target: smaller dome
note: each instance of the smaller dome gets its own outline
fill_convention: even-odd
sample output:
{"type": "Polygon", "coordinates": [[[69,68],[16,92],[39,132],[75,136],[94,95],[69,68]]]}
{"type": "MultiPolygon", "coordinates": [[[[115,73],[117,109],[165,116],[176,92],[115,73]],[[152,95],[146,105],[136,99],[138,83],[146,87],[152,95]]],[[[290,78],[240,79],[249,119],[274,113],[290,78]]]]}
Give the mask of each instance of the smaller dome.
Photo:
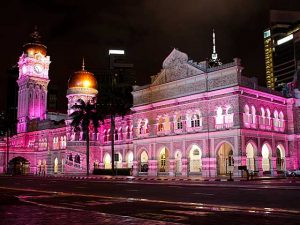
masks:
{"type": "Polygon", "coordinates": [[[28,56],[33,56],[38,53],[43,54],[41,55],[46,56],[47,51],[47,47],[41,43],[41,37],[38,31],[37,27],[35,27],[35,30],[30,34],[30,38],[29,42],[23,45],[24,51],[28,56]]]}
{"type": "Polygon", "coordinates": [[[47,51],[47,47],[44,45],[37,43],[28,43],[24,45],[23,44],[24,50],[24,52],[29,56],[33,56],[38,53],[43,54],[41,55],[46,56],[47,51]]]}
{"type": "Polygon", "coordinates": [[[75,72],[69,79],[68,84],[68,88],[90,88],[97,89],[97,81],[93,73],[89,72],[84,69],[84,62],[83,60],[82,70],[75,72]]]}
{"type": "Polygon", "coordinates": [[[97,89],[97,81],[93,74],[87,71],[83,70],[82,70],[74,73],[70,78],[68,82],[68,88],[92,88],[97,89]]]}

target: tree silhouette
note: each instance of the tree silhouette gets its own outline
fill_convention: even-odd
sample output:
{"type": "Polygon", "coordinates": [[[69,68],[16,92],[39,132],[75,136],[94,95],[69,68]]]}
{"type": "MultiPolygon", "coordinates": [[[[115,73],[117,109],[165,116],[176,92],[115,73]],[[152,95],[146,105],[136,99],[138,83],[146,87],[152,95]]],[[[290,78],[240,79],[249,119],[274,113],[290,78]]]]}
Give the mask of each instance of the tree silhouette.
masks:
{"type": "Polygon", "coordinates": [[[79,99],[76,104],[71,107],[74,111],[70,116],[72,119],[71,126],[73,126],[75,132],[82,130],[84,134],[84,138],[86,141],[86,156],[87,172],[87,176],[89,176],[89,151],[90,143],[89,132],[91,128],[91,124],[93,125],[96,132],[99,125],[99,121],[96,104],[95,103],[95,99],[91,100],[86,103],[81,99],[79,99]]]}
{"type": "Polygon", "coordinates": [[[115,162],[114,153],[115,119],[118,115],[123,117],[130,112],[130,109],[132,105],[132,96],[131,92],[133,87],[128,83],[123,82],[121,83],[117,73],[110,77],[109,82],[101,82],[100,93],[98,97],[98,118],[101,118],[102,122],[106,118],[110,118],[110,130],[111,142],[112,164],[112,174],[115,175],[114,160],[115,162]]]}

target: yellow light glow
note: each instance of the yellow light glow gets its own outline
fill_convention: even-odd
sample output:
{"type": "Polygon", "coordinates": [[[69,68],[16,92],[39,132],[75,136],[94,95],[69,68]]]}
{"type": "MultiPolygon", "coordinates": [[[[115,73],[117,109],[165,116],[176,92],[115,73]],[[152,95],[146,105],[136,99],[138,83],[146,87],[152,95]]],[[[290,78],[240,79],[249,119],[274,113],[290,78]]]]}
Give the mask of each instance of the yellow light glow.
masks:
{"type": "Polygon", "coordinates": [[[84,82],[83,80],[83,86],[85,87],[89,87],[90,85],[90,81],[89,80],[85,80],[84,82]]]}

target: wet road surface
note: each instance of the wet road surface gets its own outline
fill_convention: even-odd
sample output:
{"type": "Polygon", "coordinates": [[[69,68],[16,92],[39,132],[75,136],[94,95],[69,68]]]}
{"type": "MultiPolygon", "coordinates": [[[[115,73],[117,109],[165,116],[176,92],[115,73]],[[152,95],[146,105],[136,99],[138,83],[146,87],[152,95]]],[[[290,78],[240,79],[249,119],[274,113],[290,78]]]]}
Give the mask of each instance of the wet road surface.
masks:
{"type": "Polygon", "coordinates": [[[268,188],[268,186],[275,186],[272,182],[267,184],[263,183],[254,185],[238,184],[231,184],[228,188],[221,184],[209,187],[201,186],[177,185],[166,183],[158,185],[145,183],[79,181],[56,179],[26,178],[22,177],[12,178],[6,178],[0,177],[0,224],[124,224],[246,224],[300,224],[299,185],[280,182],[280,189],[268,188]],[[265,187],[263,189],[255,186],[265,187]]]}

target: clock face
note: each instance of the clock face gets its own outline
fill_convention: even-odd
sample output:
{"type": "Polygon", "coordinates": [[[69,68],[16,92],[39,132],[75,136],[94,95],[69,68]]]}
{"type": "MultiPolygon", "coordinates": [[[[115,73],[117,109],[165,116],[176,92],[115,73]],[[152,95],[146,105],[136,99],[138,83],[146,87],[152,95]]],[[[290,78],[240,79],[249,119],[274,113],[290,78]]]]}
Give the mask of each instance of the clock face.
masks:
{"type": "Polygon", "coordinates": [[[34,71],[37,73],[41,73],[43,70],[43,66],[40,64],[35,64],[34,67],[34,71]]]}

